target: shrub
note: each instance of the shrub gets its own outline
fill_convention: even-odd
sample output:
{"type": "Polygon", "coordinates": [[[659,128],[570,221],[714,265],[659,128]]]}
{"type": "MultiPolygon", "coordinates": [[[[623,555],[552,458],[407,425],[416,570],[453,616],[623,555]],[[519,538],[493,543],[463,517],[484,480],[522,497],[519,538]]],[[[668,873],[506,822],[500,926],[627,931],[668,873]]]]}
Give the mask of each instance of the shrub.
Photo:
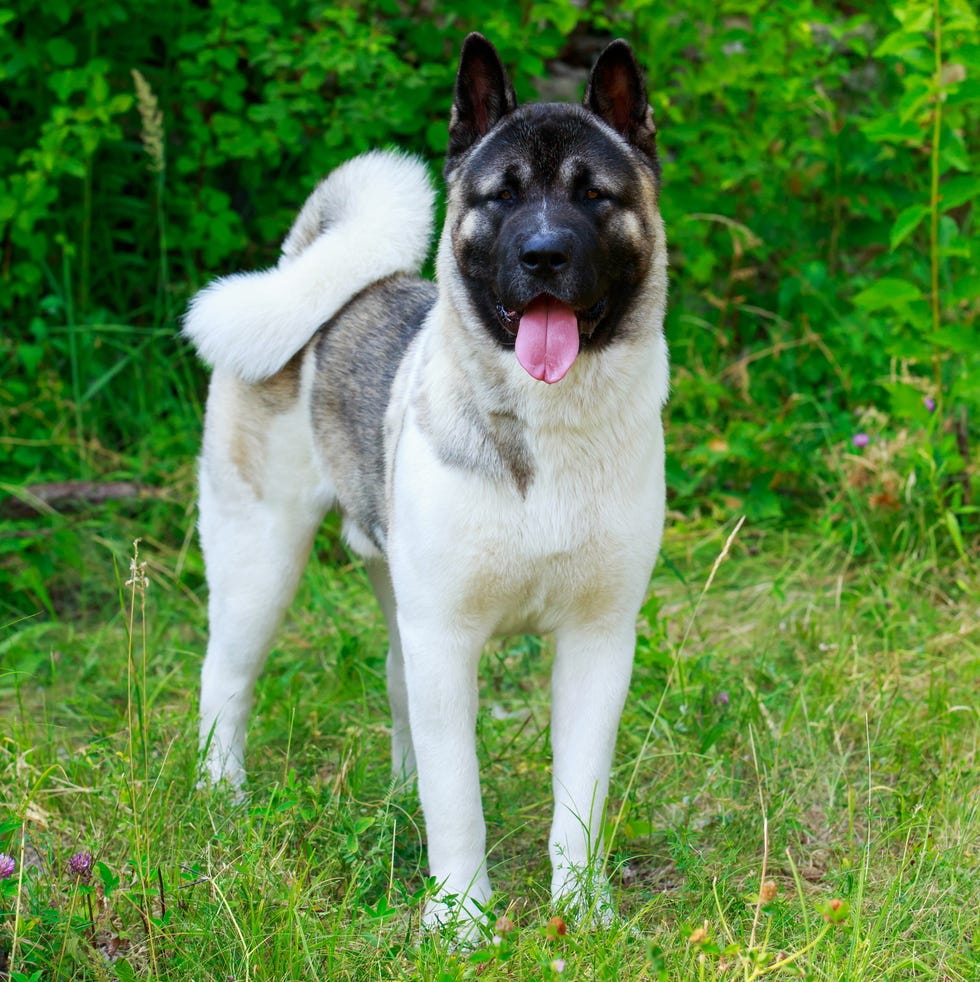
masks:
{"type": "Polygon", "coordinates": [[[421,3],[383,0],[355,4],[142,2],[102,5],[24,0],[19,13],[1,12],[0,63],[7,97],[0,114],[5,139],[0,146],[0,315],[6,323],[1,407],[17,480],[136,470],[150,480],[164,477],[163,454],[189,455],[203,376],[174,335],[186,298],[214,273],[271,263],[293,212],[318,177],[342,160],[373,145],[399,144],[440,165],[459,41],[473,27],[494,38],[524,99],[560,54],[578,79],[605,35],[628,35],[648,69],[665,165],[664,209],[672,245],[673,291],[669,323],[674,363],[671,487],[682,506],[745,510],[754,518],[789,514],[825,499],[840,482],[833,447],[848,444],[861,412],[877,407],[889,426],[920,441],[911,468],[929,466],[928,522],[950,515],[975,530],[973,445],[980,397],[968,381],[978,370],[975,197],[980,181],[969,169],[980,90],[968,67],[980,63],[975,15],[964,0],[939,5],[929,0],[875,0],[857,12],[810,0],[777,5],[689,0],[667,6],[627,0],[613,14],[561,0],[481,0],[435,14],[421,3]],[[923,398],[937,405],[926,420],[923,398]]]}

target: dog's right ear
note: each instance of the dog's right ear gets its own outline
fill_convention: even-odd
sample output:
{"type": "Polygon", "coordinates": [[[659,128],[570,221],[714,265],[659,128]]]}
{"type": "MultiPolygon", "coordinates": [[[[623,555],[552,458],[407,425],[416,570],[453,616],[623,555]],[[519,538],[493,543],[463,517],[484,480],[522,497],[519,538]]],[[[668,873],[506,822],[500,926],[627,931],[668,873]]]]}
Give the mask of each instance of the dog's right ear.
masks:
{"type": "Polygon", "coordinates": [[[475,32],[468,35],[462,47],[449,128],[449,140],[445,170],[447,175],[455,168],[464,154],[488,132],[504,116],[516,108],[516,96],[497,52],[493,45],[481,34],[475,32]]]}

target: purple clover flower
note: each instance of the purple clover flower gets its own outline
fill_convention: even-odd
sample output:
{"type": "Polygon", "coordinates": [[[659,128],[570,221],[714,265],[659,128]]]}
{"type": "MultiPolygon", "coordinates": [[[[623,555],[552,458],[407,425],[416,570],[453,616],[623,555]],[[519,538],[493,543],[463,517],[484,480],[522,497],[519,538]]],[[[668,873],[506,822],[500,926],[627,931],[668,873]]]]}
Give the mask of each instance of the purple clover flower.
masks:
{"type": "Polygon", "coordinates": [[[928,395],[923,398],[923,403],[927,411],[931,413],[935,411],[936,407],[936,403],[934,399],[928,395]]]}
{"type": "Polygon", "coordinates": [[[0,880],[4,880],[10,878],[16,870],[16,862],[14,858],[3,853],[0,853],[0,880]]]}
{"type": "Polygon", "coordinates": [[[68,863],[68,869],[70,874],[80,878],[86,878],[90,875],[93,863],[93,858],[91,854],[87,852],[78,852],[71,856],[68,863]]]}
{"type": "Polygon", "coordinates": [[[853,446],[860,449],[866,447],[870,444],[871,440],[870,436],[864,432],[859,432],[852,437],[852,441],[853,446]]]}

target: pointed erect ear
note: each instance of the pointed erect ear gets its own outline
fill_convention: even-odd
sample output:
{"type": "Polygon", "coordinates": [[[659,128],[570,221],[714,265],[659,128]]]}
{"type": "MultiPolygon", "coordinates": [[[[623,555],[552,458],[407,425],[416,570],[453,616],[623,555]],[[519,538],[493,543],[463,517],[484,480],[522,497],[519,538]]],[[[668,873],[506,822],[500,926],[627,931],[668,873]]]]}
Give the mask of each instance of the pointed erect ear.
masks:
{"type": "Polygon", "coordinates": [[[501,118],[516,107],[516,97],[496,50],[486,38],[477,33],[471,33],[464,41],[458,70],[450,125],[446,167],[447,174],[456,166],[460,157],[485,135],[501,118]]]}
{"type": "Polygon", "coordinates": [[[609,44],[600,55],[592,71],[586,88],[584,104],[646,156],[658,177],[660,172],[655,139],[656,129],[647,96],[644,80],[630,45],[621,39],[609,44]]]}

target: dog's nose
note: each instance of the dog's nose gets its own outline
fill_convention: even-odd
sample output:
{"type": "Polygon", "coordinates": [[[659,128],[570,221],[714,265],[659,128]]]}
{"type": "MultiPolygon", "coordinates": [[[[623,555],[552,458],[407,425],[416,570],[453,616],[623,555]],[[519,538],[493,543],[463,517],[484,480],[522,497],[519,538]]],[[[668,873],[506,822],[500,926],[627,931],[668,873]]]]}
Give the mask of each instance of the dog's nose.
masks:
{"type": "Polygon", "coordinates": [[[527,271],[537,275],[550,275],[561,271],[569,263],[571,251],[570,244],[560,235],[553,233],[535,233],[529,237],[523,245],[519,255],[520,261],[527,271]]]}

